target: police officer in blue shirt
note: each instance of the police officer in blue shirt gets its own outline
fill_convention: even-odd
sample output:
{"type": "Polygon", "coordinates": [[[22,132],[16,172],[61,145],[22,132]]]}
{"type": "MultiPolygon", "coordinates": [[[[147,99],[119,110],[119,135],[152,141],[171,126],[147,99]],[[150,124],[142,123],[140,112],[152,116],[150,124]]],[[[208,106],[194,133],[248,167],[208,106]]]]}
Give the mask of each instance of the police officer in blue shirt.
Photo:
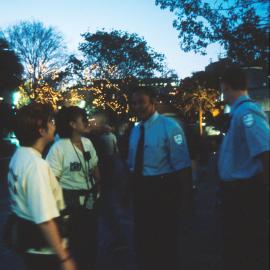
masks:
{"type": "Polygon", "coordinates": [[[239,66],[232,66],[227,68],[221,80],[221,89],[224,95],[224,99],[230,106],[230,122],[228,130],[223,140],[219,154],[218,167],[221,183],[223,198],[223,205],[224,249],[224,258],[225,270],[244,269],[261,270],[268,269],[267,265],[268,251],[268,218],[268,173],[269,169],[268,165],[270,144],[270,131],[267,117],[259,106],[249,98],[247,91],[247,85],[245,73],[239,66]]]}
{"type": "Polygon", "coordinates": [[[177,221],[179,210],[183,211],[187,209],[192,189],[191,178],[191,163],[187,146],[186,138],[182,129],[175,121],[157,113],[155,106],[155,94],[152,88],[146,87],[142,87],[136,89],[132,96],[132,103],[134,111],[140,121],[134,127],[131,133],[130,137],[128,161],[129,168],[133,176],[134,204],[135,234],[136,248],[138,259],[140,269],[146,270],[155,269],[168,269],[172,270],[177,269],[177,242],[178,238],[177,233],[177,221]]]}

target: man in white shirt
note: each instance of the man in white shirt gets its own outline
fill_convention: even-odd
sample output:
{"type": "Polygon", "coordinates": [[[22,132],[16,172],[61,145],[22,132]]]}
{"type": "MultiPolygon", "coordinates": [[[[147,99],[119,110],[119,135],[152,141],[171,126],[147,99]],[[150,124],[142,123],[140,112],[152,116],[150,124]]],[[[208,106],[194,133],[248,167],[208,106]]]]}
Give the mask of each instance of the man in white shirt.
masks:
{"type": "Polygon", "coordinates": [[[134,196],[134,215],[136,250],[140,269],[146,270],[151,269],[159,270],[168,269],[173,270],[179,269],[178,264],[178,224],[179,212],[186,213],[190,208],[191,197],[192,193],[191,170],[191,163],[185,135],[182,128],[173,120],[161,115],[156,111],[155,102],[155,94],[153,89],[149,87],[140,87],[133,92],[132,99],[133,108],[139,121],[133,128],[130,136],[128,162],[129,168],[132,175],[134,196]]]}
{"type": "Polygon", "coordinates": [[[255,269],[257,270],[268,269],[269,251],[269,175],[270,129],[267,117],[263,110],[248,96],[247,85],[247,80],[245,72],[238,65],[232,65],[226,69],[221,79],[220,87],[224,95],[224,100],[230,107],[230,120],[226,134],[223,139],[218,156],[218,170],[220,178],[222,201],[223,248],[224,270],[236,270],[240,269],[251,270],[255,269]]]}

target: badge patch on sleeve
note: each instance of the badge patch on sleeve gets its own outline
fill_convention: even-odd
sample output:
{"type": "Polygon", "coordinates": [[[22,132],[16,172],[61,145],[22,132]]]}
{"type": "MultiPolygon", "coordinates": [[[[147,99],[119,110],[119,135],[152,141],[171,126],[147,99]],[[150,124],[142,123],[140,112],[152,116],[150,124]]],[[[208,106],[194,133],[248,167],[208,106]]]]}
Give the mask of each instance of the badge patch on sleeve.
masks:
{"type": "Polygon", "coordinates": [[[183,142],[183,138],[181,134],[176,135],[174,136],[174,140],[176,144],[181,145],[183,142]]]}
{"type": "Polygon", "coordinates": [[[255,120],[253,115],[251,114],[247,114],[243,116],[243,122],[246,127],[251,127],[254,123],[255,120]]]}

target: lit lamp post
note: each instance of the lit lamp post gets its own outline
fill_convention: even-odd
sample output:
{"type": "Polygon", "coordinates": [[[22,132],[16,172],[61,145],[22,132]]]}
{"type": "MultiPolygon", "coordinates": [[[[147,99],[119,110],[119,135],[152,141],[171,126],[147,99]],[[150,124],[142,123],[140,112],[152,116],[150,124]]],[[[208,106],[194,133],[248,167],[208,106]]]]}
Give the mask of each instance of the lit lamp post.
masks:
{"type": "Polygon", "coordinates": [[[17,107],[18,106],[21,95],[20,92],[14,92],[12,96],[12,105],[13,107],[17,107]]]}

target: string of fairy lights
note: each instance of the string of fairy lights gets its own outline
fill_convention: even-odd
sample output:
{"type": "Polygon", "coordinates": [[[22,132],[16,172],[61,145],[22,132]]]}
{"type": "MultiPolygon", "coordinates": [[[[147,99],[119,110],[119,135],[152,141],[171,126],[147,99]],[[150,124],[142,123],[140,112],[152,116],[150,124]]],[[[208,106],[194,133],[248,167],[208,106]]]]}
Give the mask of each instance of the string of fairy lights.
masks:
{"type": "MultiPolygon", "coordinates": [[[[80,84],[74,79],[71,85],[70,82],[62,83],[60,88],[54,87],[48,83],[41,77],[36,82],[37,87],[34,88],[32,82],[26,82],[19,87],[19,97],[17,108],[27,104],[32,101],[43,103],[50,103],[56,111],[63,106],[67,106],[83,104],[83,105],[88,113],[94,110],[105,110],[109,108],[119,116],[128,114],[130,110],[128,103],[128,99],[127,95],[115,80],[111,80],[108,78],[116,78],[119,76],[117,67],[111,66],[102,67],[96,64],[87,67],[82,71],[80,84]]],[[[218,97],[217,91],[213,89],[209,89],[199,88],[198,91],[190,93],[184,93],[180,95],[175,92],[170,93],[171,96],[175,96],[174,101],[176,108],[184,110],[187,113],[195,108],[200,107],[205,111],[210,111],[213,116],[217,116],[221,111],[215,107],[218,97]]],[[[50,75],[52,79],[58,79],[59,71],[56,71],[50,75]]],[[[130,121],[134,121],[133,117],[130,121]]]]}
{"type": "MultiPolygon", "coordinates": [[[[103,76],[106,73],[108,77],[113,77],[117,71],[117,67],[106,67],[106,72],[102,72],[101,71],[105,68],[101,69],[97,64],[95,64],[88,67],[86,67],[82,73],[83,78],[82,86],[76,88],[76,83],[73,85],[62,85],[60,89],[56,89],[46,82],[44,84],[44,78],[40,78],[34,83],[38,86],[34,88],[32,82],[26,82],[18,87],[19,97],[17,108],[27,104],[32,101],[43,103],[50,103],[56,110],[63,106],[77,105],[82,101],[86,101],[83,103],[96,109],[103,109],[109,108],[119,115],[125,114],[129,112],[129,108],[128,104],[127,95],[123,93],[118,85],[103,76]],[[102,79],[97,79],[97,74],[99,74],[102,79]],[[89,100],[88,96],[92,96],[92,100],[89,100]]],[[[51,74],[51,78],[54,79],[58,78],[58,73],[57,71],[51,74]]]]}

